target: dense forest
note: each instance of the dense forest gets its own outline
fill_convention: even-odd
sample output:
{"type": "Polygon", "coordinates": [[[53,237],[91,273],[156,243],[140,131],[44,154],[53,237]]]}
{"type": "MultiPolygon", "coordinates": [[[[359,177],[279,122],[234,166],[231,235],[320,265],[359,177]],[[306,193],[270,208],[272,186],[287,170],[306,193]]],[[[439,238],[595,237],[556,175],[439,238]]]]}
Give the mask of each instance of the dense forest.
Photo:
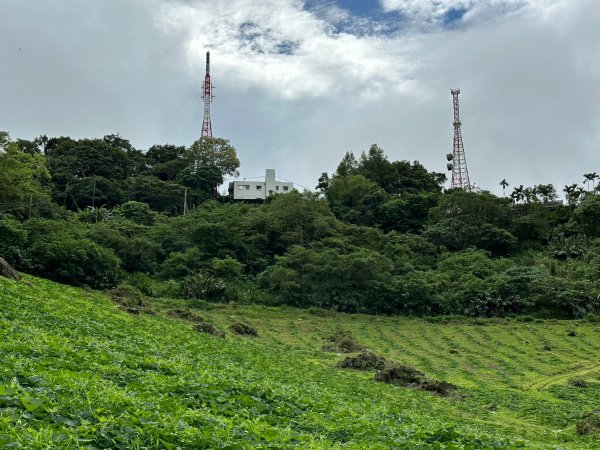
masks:
{"type": "Polygon", "coordinates": [[[553,317],[578,317],[600,313],[600,191],[596,185],[597,173],[584,174],[584,186],[565,185],[566,203],[559,202],[556,188],[549,183],[531,187],[518,186],[502,198],[485,191],[444,190],[445,175],[429,171],[418,162],[390,161],[376,144],[361,154],[345,153],[334,174],[323,173],[314,192],[273,195],[263,203],[239,203],[218,195],[217,188],[227,176],[235,176],[240,164],[234,147],[223,138],[198,140],[189,147],[157,144],[143,153],[117,134],[98,139],[46,138],[11,140],[7,132],[0,132],[0,255],[21,271],[69,284],[104,290],[118,286],[151,296],[334,309],[339,311],[383,314],[495,316],[525,314],[553,317]]]}

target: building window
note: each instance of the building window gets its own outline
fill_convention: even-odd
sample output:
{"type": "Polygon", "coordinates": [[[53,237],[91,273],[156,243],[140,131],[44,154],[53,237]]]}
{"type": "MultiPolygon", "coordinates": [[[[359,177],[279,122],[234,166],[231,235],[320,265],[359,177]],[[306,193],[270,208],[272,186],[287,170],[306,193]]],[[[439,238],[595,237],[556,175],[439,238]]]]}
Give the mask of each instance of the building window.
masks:
{"type": "Polygon", "coordinates": [[[269,190],[269,195],[272,195],[273,194],[273,190],[269,190]]]}
{"type": "Polygon", "coordinates": [[[274,188],[278,191],[279,190],[279,186],[278,185],[274,188]]]}
{"type": "Polygon", "coordinates": [[[257,190],[261,190],[262,188],[262,186],[261,185],[257,185],[256,188],[257,190]]]}
{"type": "Polygon", "coordinates": [[[283,186],[283,191],[288,191],[288,186],[283,186]]]}
{"type": "Polygon", "coordinates": [[[241,190],[245,188],[245,186],[241,184],[237,186],[239,187],[238,188],[241,190]]]}
{"type": "Polygon", "coordinates": [[[247,190],[249,190],[250,189],[250,185],[246,185],[245,188],[247,190]]]}

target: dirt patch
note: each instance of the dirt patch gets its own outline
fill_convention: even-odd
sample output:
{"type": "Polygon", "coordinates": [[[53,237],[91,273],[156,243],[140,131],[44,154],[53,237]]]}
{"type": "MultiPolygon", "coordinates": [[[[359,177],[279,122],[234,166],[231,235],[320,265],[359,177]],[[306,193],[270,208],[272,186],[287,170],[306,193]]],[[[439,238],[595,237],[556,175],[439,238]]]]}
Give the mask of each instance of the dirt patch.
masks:
{"type": "Polygon", "coordinates": [[[254,336],[258,336],[258,333],[256,329],[249,325],[240,322],[236,322],[230,326],[230,330],[237,334],[241,335],[254,336]]]}
{"type": "Polygon", "coordinates": [[[107,294],[112,301],[118,304],[121,309],[133,315],[138,315],[142,313],[149,314],[154,314],[143,294],[136,288],[126,284],[124,284],[108,291],[107,294]]]}
{"type": "Polygon", "coordinates": [[[354,357],[348,357],[338,363],[337,366],[341,368],[346,368],[358,370],[381,370],[385,368],[387,362],[385,358],[377,355],[373,353],[368,352],[366,353],[361,353],[354,357]]]}
{"type": "Polygon", "coordinates": [[[197,323],[205,322],[205,320],[202,316],[198,315],[191,311],[186,309],[178,309],[174,310],[170,310],[166,313],[169,317],[181,319],[197,323]]]}
{"type": "Polygon", "coordinates": [[[17,271],[1,257],[0,258],[0,276],[1,276],[14,280],[18,280],[22,277],[21,276],[18,271],[17,271]]]}
{"type": "Polygon", "coordinates": [[[580,388],[587,388],[591,385],[589,383],[582,378],[576,377],[571,377],[573,378],[569,378],[568,383],[570,386],[580,388]]]}
{"type": "Polygon", "coordinates": [[[366,352],[368,349],[354,340],[351,332],[347,331],[341,331],[325,338],[326,342],[323,347],[323,350],[328,352],[343,353],[366,352]]]}
{"type": "Polygon", "coordinates": [[[209,323],[203,322],[202,322],[195,325],[194,328],[197,332],[205,333],[220,337],[225,337],[225,336],[224,332],[218,329],[213,325],[209,323]]]}
{"type": "Polygon", "coordinates": [[[452,392],[456,390],[456,386],[447,382],[427,379],[423,373],[409,366],[399,365],[401,366],[394,366],[378,372],[375,376],[375,380],[377,381],[414,389],[428,391],[444,397],[449,396],[452,392]]]}
{"type": "Polygon", "coordinates": [[[579,435],[600,435],[600,409],[596,409],[588,412],[584,414],[580,420],[576,424],[576,430],[579,435]]]}

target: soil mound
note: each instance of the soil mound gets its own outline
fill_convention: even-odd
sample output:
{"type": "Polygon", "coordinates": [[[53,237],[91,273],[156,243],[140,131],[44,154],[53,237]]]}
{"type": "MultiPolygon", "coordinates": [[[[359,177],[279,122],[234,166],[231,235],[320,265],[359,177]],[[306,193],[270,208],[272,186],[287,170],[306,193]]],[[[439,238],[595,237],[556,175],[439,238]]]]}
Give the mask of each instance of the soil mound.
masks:
{"type": "Polygon", "coordinates": [[[431,392],[441,396],[449,396],[457,387],[451,383],[440,381],[427,379],[423,373],[409,366],[400,365],[388,368],[379,372],[375,376],[375,380],[381,382],[431,392]]]}
{"type": "Polygon", "coordinates": [[[0,276],[1,276],[14,280],[18,280],[22,277],[21,276],[18,271],[17,271],[1,257],[0,258],[0,276]]]}
{"type": "Polygon", "coordinates": [[[194,328],[197,332],[205,333],[220,337],[224,337],[225,336],[224,332],[223,332],[212,325],[212,324],[204,322],[202,322],[195,325],[194,328]]]}
{"type": "Polygon", "coordinates": [[[174,310],[168,310],[167,315],[173,318],[177,318],[186,320],[198,323],[206,321],[202,316],[200,316],[189,310],[183,309],[178,309],[174,310]]]}
{"type": "Polygon", "coordinates": [[[326,342],[323,347],[323,350],[328,352],[343,353],[366,352],[368,348],[356,342],[353,337],[351,332],[347,331],[336,332],[334,335],[325,338],[326,342]]]}
{"type": "Polygon", "coordinates": [[[121,309],[133,315],[138,315],[142,313],[153,314],[153,313],[143,294],[139,290],[132,286],[124,284],[108,291],[109,298],[114,302],[118,304],[121,309]]]}
{"type": "Polygon", "coordinates": [[[258,333],[256,329],[249,325],[240,322],[236,322],[230,326],[230,330],[240,335],[257,336],[258,336],[258,333]]]}
{"type": "Polygon", "coordinates": [[[409,387],[414,384],[418,384],[425,379],[425,375],[421,372],[409,366],[399,365],[401,366],[395,366],[379,372],[375,375],[375,380],[378,381],[390,384],[396,384],[402,386],[409,387]]]}
{"type": "Polygon", "coordinates": [[[348,357],[338,363],[338,367],[343,368],[347,368],[351,369],[368,371],[369,370],[381,370],[385,368],[387,362],[385,358],[369,352],[365,353],[361,353],[354,357],[348,357]]]}
{"type": "Polygon", "coordinates": [[[596,435],[600,436],[600,409],[595,409],[584,414],[580,420],[576,424],[576,430],[579,435],[596,435]]]}

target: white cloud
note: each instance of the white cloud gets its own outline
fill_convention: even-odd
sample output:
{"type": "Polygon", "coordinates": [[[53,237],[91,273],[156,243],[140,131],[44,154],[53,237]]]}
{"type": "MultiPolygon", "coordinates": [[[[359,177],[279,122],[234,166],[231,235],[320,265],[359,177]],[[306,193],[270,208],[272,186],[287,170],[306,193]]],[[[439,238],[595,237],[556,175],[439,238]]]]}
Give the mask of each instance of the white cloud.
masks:
{"type": "Polygon", "coordinates": [[[228,82],[249,84],[269,89],[271,94],[290,99],[354,92],[358,96],[371,97],[381,90],[381,84],[394,84],[397,89],[408,89],[412,84],[409,79],[412,63],[404,57],[405,48],[398,48],[389,39],[378,37],[359,37],[349,34],[333,34],[329,24],[311,13],[300,9],[297,1],[261,1],[233,0],[226,3],[214,1],[215,7],[207,7],[206,3],[169,4],[161,9],[159,19],[163,26],[171,30],[185,30],[188,35],[187,46],[191,67],[202,67],[201,62],[206,48],[214,53],[219,62],[215,69],[220,78],[228,82]],[[213,13],[206,14],[207,9],[213,13]]]}
{"type": "Polygon", "coordinates": [[[29,0],[4,0],[0,17],[1,92],[0,125],[15,137],[31,138],[39,134],[95,137],[118,131],[140,149],[166,142],[189,145],[199,136],[202,117],[201,87],[206,49],[211,51],[213,80],[217,96],[213,105],[213,130],[238,147],[244,177],[260,176],[266,167],[274,167],[281,176],[312,187],[323,170],[333,171],[346,150],[361,151],[377,141],[392,159],[420,160],[430,170],[445,171],[445,154],[451,149],[452,119],[450,88],[460,86],[464,141],[471,177],[479,186],[501,192],[497,182],[505,177],[514,185],[552,182],[558,186],[579,181],[583,172],[600,171],[597,147],[600,140],[600,32],[600,3],[595,0],[526,0],[515,2],[497,0],[387,1],[387,8],[403,8],[414,24],[394,33],[367,35],[336,31],[331,22],[353,19],[330,4],[330,14],[308,12],[298,0],[29,0]],[[469,3],[471,7],[454,30],[438,25],[449,8],[469,3]]]}

